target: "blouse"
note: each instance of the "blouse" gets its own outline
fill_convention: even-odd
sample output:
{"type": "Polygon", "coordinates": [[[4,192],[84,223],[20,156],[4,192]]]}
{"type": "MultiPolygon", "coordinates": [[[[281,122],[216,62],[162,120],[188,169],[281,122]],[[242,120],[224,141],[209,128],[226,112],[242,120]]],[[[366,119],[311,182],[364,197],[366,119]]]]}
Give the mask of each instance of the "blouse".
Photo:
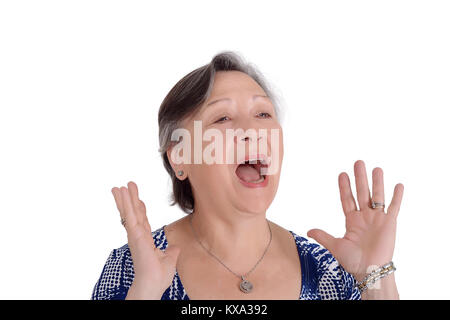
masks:
{"type": "MultiPolygon", "coordinates": [[[[299,300],[361,300],[361,295],[356,285],[356,279],[342,267],[327,249],[300,236],[289,230],[295,240],[300,260],[301,270],[301,289],[299,300]]],[[[100,276],[93,289],[91,300],[124,300],[134,278],[133,260],[127,243],[121,247],[111,251],[107,259],[100,276]]],[[[175,271],[173,281],[163,294],[160,300],[190,300],[184,288],[177,271],[175,271]]],[[[152,234],[156,247],[164,251],[168,245],[164,230],[165,225],[153,231],[152,234]]]]}

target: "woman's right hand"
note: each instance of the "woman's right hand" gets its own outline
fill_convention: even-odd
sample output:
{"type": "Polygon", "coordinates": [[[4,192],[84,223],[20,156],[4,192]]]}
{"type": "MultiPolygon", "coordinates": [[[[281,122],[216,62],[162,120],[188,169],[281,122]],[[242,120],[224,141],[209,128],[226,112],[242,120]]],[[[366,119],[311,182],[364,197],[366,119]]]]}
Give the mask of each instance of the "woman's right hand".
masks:
{"type": "Polygon", "coordinates": [[[180,249],[176,247],[168,247],[164,252],[156,247],[153,238],[151,228],[146,215],[146,208],[144,202],[139,199],[137,185],[133,182],[129,182],[128,187],[112,188],[112,192],[121,217],[126,220],[124,225],[127,232],[128,244],[131,254],[133,262],[135,276],[132,284],[128,292],[126,299],[151,299],[160,300],[165,290],[171,285],[176,269],[176,264],[180,249]]]}

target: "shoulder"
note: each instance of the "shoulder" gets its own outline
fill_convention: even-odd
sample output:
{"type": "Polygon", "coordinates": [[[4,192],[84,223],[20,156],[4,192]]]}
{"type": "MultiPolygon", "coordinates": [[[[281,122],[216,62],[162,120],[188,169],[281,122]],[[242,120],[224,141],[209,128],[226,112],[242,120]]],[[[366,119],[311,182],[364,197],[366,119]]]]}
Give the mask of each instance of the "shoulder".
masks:
{"type": "Polygon", "coordinates": [[[325,248],[319,244],[312,242],[306,238],[297,234],[292,232],[294,238],[296,242],[300,254],[303,258],[308,260],[308,263],[313,264],[316,272],[320,275],[330,270],[336,265],[337,261],[329,251],[325,248]]]}
{"type": "MultiPolygon", "coordinates": [[[[103,267],[100,277],[96,283],[91,298],[93,300],[106,300],[125,299],[127,292],[133,281],[134,277],[134,270],[131,252],[127,243],[118,248],[112,249],[109,254],[103,267]]],[[[165,237],[163,227],[152,231],[153,239],[156,247],[164,251],[167,246],[167,241],[165,237]]]]}
{"type": "Polygon", "coordinates": [[[330,299],[360,299],[360,295],[358,289],[354,287],[355,282],[354,277],[343,268],[332,254],[326,248],[295,233],[290,231],[295,239],[299,253],[302,270],[302,278],[304,282],[305,298],[330,299]]]}

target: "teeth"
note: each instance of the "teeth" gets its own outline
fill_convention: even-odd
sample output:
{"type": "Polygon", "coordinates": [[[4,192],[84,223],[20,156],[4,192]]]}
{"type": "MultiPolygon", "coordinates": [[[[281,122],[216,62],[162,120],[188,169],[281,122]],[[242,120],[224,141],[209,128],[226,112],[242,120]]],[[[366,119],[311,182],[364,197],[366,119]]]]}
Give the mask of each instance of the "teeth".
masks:
{"type": "Polygon", "coordinates": [[[267,161],[263,158],[252,158],[254,159],[250,159],[246,161],[244,161],[244,163],[248,163],[247,162],[251,164],[254,164],[258,162],[256,161],[260,161],[262,165],[266,165],[267,163],[267,161]]]}

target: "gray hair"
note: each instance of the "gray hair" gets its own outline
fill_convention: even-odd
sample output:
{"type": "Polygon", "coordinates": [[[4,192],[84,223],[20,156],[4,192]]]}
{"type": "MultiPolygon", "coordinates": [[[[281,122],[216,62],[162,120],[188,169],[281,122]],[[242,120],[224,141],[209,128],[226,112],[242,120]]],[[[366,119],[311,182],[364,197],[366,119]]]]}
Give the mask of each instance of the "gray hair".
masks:
{"type": "Polygon", "coordinates": [[[180,127],[181,122],[199,110],[202,105],[210,96],[213,86],[216,72],[221,71],[239,71],[244,73],[254,79],[270,99],[274,106],[276,115],[280,122],[282,117],[280,105],[281,104],[280,97],[275,95],[273,86],[270,86],[264,77],[254,65],[245,61],[238,53],[230,51],[224,51],[215,55],[209,63],[192,71],[177,82],[164,99],[160,107],[158,115],[160,152],[164,166],[168,173],[172,181],[173,189],[170,205],[178,204],[181,209],[188,214],[193,212],[195,203],[189,179],[179,180],[171,166],[166,152],[173,143],[171,139],[173,132],[180,127]]]}

